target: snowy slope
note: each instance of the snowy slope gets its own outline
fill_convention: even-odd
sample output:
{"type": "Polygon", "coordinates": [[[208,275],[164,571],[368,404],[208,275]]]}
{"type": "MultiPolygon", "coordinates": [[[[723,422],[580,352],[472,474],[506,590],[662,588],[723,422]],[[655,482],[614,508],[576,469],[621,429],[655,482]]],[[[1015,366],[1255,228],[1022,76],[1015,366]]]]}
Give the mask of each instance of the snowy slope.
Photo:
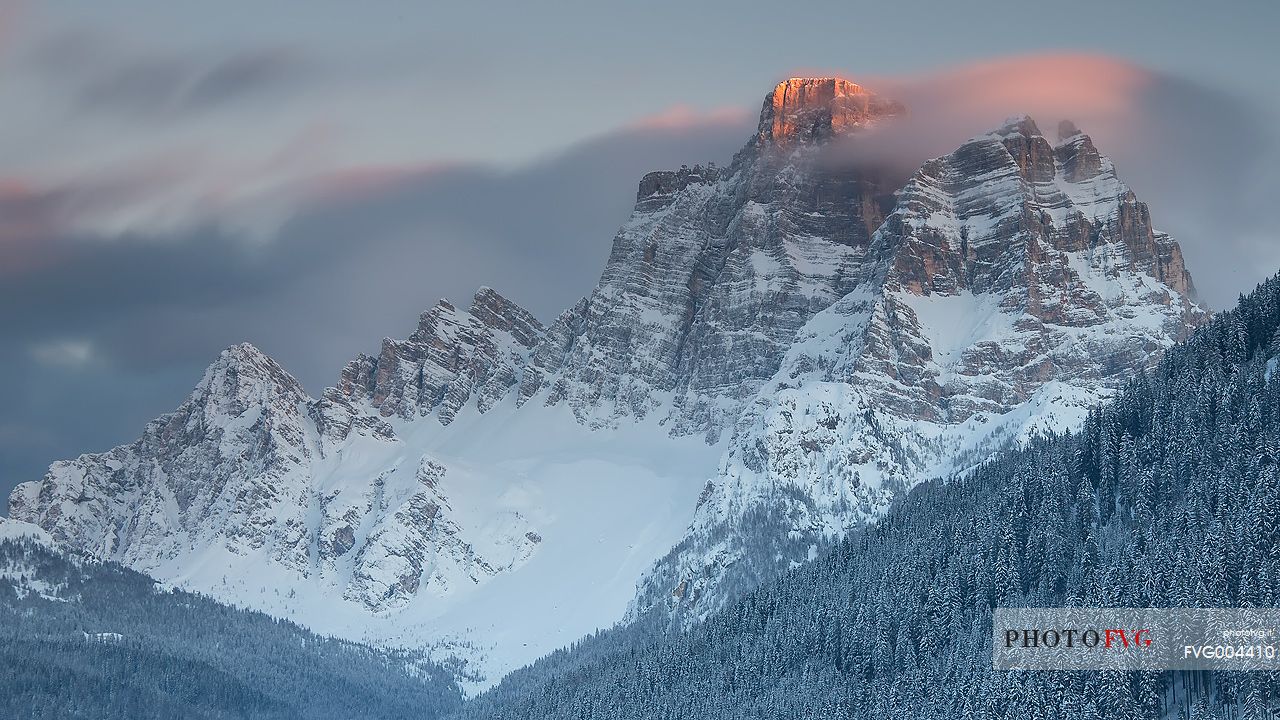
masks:
{"type": "MultiPolygon", "coordinates": [[[[400,607],[374,612],[356,598],[344,597],[325,575],[285,570],[264,554],[246,557],[221,546],[179,556],[151,572],[178,585],[206,590],[228,602],[245,604],[292,619],[319,631],[377,643],[438,649],[441,657],[456,652],[491,684],[506,672],[620,618],[633,593],[635,578],[681,535],[706,472],[713,466],[718,449],[694,439],[672,441],[660,427],[641,425],[605,434],[581,426],[567,408],[533,408],[517,413],[499,408],[487,413],[465,410],[450,425],[407,423],[397,426],[396,456],[411,464],[414,456],[425,455],[448,470],[439,484],[440,495],[448,497],[456,524],[487,544],[505,548],[535,527],[539,540],[514,572],[501,572],[476,581],[459,580],[415,595],[400,607]]],[[[477,556],[490,549],[477,543],[477,556]]],[[[384,464],[370,456],[371,467],[384,464]]]]}
{"type": "MultiPolygon", "coordinates": [[[[61,601],[63,588],[59,584],[41,576],[39,570],[29,564],[11,559],[7,562],[0,561],[0,581],[8,581],[19,597],[24,599],[32,595],[46,600],[61,601]]],[[[56,549],[56,545],[49,534],[38,526],[25,522],[0,517],[0,543],[7,541],[20,541],[33,542],[51,549],[56,549]]]]}
{"type": "Polygon", "coordinates": [[[42,528],[31,523],[0,517],[0,541],[26,539],[47,545],[52,546],[53,541],[50,535],[42,528]]]}

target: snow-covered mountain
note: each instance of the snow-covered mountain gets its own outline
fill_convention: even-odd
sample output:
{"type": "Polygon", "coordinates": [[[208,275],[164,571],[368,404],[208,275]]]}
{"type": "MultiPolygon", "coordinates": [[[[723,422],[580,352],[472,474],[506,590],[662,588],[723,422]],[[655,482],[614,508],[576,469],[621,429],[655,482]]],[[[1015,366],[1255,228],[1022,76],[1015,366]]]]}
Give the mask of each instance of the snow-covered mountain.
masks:
{"type": "Polygon", "coordinates": [[[516,389],[529,347],[541,330],[528,314],[485,287],[465,312],[443,301],[423,314],[417,330],[405,341],[386,341],[378,358],[360,357],[344,368],[338,384],[313,400],[277,363],[247,343],[222,352],[181,408],[150,423],[136,443],[54,464],[42,481],[20,485],[9,498],[9,516],[46,527],[58,543],[127,565],[168,582],[293,619],[320,631],[370,642],[433,648],[471,660],[472,670],[494,682],[504,672],[620,618],[642,570],[678,538],[718,450],[695,438],[674,441],[654,423],[639,423],[602,435],[579,423],[567,407],[535,406],[516,412],[516,389]],[[617,502],[627,510],[624,518],[604,512],[617,502]]]}
{"type": "Polygon", "coordinates": [[[518,512],[495,513],[479,525],[472,516],[460,526],[442,482],[447,471],[427,454],[403,455],[393,428],[366,415],[354,424],[328,404],[311,400],[292,377],[254,347],[245,343],[224,351],[180,409],[151,423],[134,444],[53,465],[44,483],[18,486],[10,500],[11,517],[37,519],[59,541],[146,572],[187,570],[197,558],[232,576],[250,559],[277,573],[317,579],[331,591],[377,612],[400,606],[421,591],[445,595],[457,584],[474,582],[520,565],[531,554],[538,537],[518,512]],[[348,433],[339,439],[332,433],[337,413],[348,433]],[[208,556],[228,552],[234,559],[208,556]]]}
{"type": "Polygon", "coordinates": [[[1089,408],[1124,383],[1133,372],[1157,363],[1161,352],[1203,319],[1177,243],[1153,229],[1147,209],[1116,176],[1113,167],[1072,124],[1063,123],[1056,146],[1043,136],[1030,118],[1022,117],[923,166],[897,195],[896,206],[872,237],[858,287],[806,322],[789,348],[777,373],[761,388],[737,422],[719,471],[703,490],[689,534],[644,580],[632,613],[658,606],[699,618],[719,607],[737,589],[750,586],[788,564],[801,562],[854,525],[878,518],[898,494],[923,478],[951,475],[1039,432],[1074,428],[1089,408]]]}
{"type": "Polygon", "coordinates": [[[54,464],[42,480],[18,486],[9,500],[10,516],[42,526],[59,542],[190,587],[356,639],[440,647],[471,656],[489,679],[631,612],[656,608],[693,619],[713,610],[736,591],[811,553],[855,524],[878,518],[894,496],[925,477],[960,469],[1040,430],[1068,428],[1136,368],[1148,366],[1201,318],[1177,243],[1152,229],[1147,211],[1083,134],[1066,124],[1056,145],[1024,117],[923,166],[906,183],[884,166],[842,159],[845,144],[876,143],[876,130],[906,110],[842,79],[798,78],[780,83],[765,99],[758,132],[726,167],[702,166],[646,175],[595,291],[545,328],[530,314],[486,287],[464,311],[444,301],[424,313],[415,332],[347,365],[335,386],[314,400],[276,363],[248,344],[225,350],[179,410],[153,421],[131,445],[54,464]]]}

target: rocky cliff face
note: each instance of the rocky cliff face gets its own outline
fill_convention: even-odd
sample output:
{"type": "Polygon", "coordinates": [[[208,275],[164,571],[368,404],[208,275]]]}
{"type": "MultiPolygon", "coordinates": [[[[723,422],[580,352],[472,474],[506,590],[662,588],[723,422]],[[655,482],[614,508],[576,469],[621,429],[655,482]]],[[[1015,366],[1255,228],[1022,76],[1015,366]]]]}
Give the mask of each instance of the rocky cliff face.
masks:
{"type": "Polygon", "coordinates": [[[343,370],[337,390],[345,398],[370,403],[383,417],[394,416],[410,419],[436,412],[441,422],[447,425],[472,397],[482,412],[487,410],[518,383],[529,353],[542,337],[543,327],[531,314],[489,288],[482,288],[476,295],[468,312],[460,312],[445,299],[422,315],[417,330],[404,341],[385,339],[379,357],[360,356],[343,370]]]}
{"type": "MultiPolygon", "coordinates": [[[[384,617],[413,606],[418,619],[438,620],[439,606],[559,546],[560,560],[540,564],[547,581],[520,583],[559,612],[570,582],[584,598],[599,578],[576,578],[575,550],[612,574],[655,538],[662,523],[642,524],[608,556],[584,549],[606,543],[578,532],[603,516],[630,520],[638,505],[663,512],[663,498],[634,494],[626,507],[571,507],[605,476],[638,478],[637,487],[704,488],[684,539],[643,578],[631,613],[658,609],[682,620],[702,617],[760,579],[811,556],[850,528],[878,518],[895,496],[927,477],[957,472],[1043,429],[1069,429],[1136,368],[1148,366],[1202,317],[1176,241],[1153,229],[1150,215],[1087,136],[1065,123],[1051,142],[1029,118],[1018,118],[919,168],[908,180],[837,151],[837,144],[874,143],[876,130],[905,110],[842,79],[796,79],[780,83],[765,99],[757,132],[727,167],[702,166],[649,174],[640,181],[634,213],[618,233],[598,287],[545,329],[528,312],[484,288],[465,311],[443,301],[423,314],[415,332],[347,365],[335,386],[314,401],[275,363],[248,345],[223,352],[182,408],[151,423],[136,443],[53,465],[43,480],[19,486],[10,498],[10,516],[38,524],[65,544],[228,598],[287,613],[304,612],[328,632],[354,632],[335,606],[384,617]],[[683,435],[725,447],[719,466],[665,467],[683,435]],[[624,457],[633,430],[658,423],[661,446],[645,458],[624,457]]],[[[558,618],[534,618],[526,625],[557,627],[558,618]]]]}
{"type": "Polygon", "coordinates": [[[737,422],[719,472],[705,488],[687,538],[643,581],[633,613],[659,607],[688,619],[705,616],[740,589],[805,558],[852,527],[880,516],[895,496],[923,478],[958,472],[1039,430],[1073,428],[1090,406],[1125,382],[1134,369],[1153,366],[1161,353],[1205,316],[1191,298],[1191,282],[1176,242],[1152,229],[1149,214],[1087,137],[1068,124],[1056,146],[1025,116],[924,165],[897,195],[895,207],[872,237],[857,287],[804,324],[771,380],[762,386],[737,422]]]}
{"type": "Polygon", "coordinates": [[[700,167],[649,174],[641,181],[634,213],[615,238],[602,278],[591,296],[556,320],[521,389],[522,400],[546,390],[545,403],[569,403],[582,421],[602,427],[659,413],[674,434],[702,434],[714,442],[765,380],[774,373],[798,329],[814,314],[858,286],[873,234],[891,205],[891,178],[880,169],[824,162],[822,140],[871,128],[902,112],[902,108],[845,81],[792,79],[778,85],[765,101],[757,135],[726,168],[700,167]]]}
{"type": "Polygon", "coordinates": [[[870,127],[885,118],[903,114],[906,110],[901,104],[881,97],[849,81],[838,78],[790,78],[776,86],[773,92],[766,98],[762,109],[758,133],[758,142],[762,145],[785,145],[824,140],[859,129],[870,127]]]}

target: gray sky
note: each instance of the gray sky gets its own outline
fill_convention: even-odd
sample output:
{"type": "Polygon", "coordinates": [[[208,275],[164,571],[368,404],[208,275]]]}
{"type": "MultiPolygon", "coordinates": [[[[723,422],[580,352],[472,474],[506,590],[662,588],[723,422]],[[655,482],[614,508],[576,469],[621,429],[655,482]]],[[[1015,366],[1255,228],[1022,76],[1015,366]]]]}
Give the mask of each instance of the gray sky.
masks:
{"type": "Polygon", "coordinates": [[[1280,94],[1273,88],[1280,3],[1078,2],[1037,6],[1028,2],[897,3],[797,2],[766,8],[738,2],[557,3],[283,2],[0,2],[0,104],[6,111],[0,138],[0,442],[0,497],[16,482],[37,478],[50,461],[132,440],[147,420],[178,405],[220,348],[248,339],[281,360],[315,395],[356,352],[376,350],[381,336],[407,336],[419,312],[444,295],[463,303],[478,285],[490,284],[546,319],[590,291],[644,171],[709,160],[724,163],[747,138],[763,95],[778,80],[793,74],[838,74],[908,101],[913,119],[908,154],[940,154],[1011,113],[1031,111],[1043,125],[1070,116],[1111,156],[1162,227],[1179,237],[1206,302],[1219,308],[1280,266],[1270,209],[1280,181],[1275,167],[1280,94]]]}

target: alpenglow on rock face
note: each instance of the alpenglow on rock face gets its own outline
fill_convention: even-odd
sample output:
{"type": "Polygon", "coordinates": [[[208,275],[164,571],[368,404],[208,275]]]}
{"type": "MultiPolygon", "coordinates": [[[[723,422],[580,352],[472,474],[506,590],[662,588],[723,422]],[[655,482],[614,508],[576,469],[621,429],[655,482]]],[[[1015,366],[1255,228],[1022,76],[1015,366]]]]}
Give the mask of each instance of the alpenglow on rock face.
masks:
{"type": "MultiPolygon", "coordinates": [[[[619,616],[642,566],[657,560],[640,582],[630,613],[658,610],[684,620],[700,618],[763,578],[806,559],[851,528],[879,517],[895,496],[923,479],[960,471],[1041,430],[1070,428],[1137,368],[1146,367],[1202,318],[1177,242],[1153,229],[1150,215],[1084,133],[1065,123],[1051,142],[1029,118],[1018,118],[903,177],[845,154],[906,110],[844,79],[794,77],[766,95],[757,131],[727,167],[701,166],[646,174],[595,290],[548,326],[491,290],[481,289],[467,311],[443,301],[423,314],[416,331],[346,365],[336,385],[314,400],[279,366],[248,345],[226,350],[182,408],[151,423],[136,443],[52,465],[44,479],[19,486],[10,498],[10,516],[43,526],[60,542],[222,597],[286,614],[329,632],[360,636],[347,610],[435,627],[442,606],[461,596],[473,608],[502,607],[485,587],[542,598],[548,613],[569,613],[570,598],[615,598],[619,616]],[[631,525],[634,538],[582,534],[603,517],[620,527],[646,512],[665,517],[631,525]],[[618,477],[628,502],[584,507],[581,499],[618,477]],[[691,444],[721,457],[718,467],[698,452],[674,471],[669,460],[691,444]],[[587,555],[605,577],[582,577],[578,563],[587,555]]],[[[512,643],[511,626],[557,628],[578,618],[537,617],[519,624],[505,615],[464,624],[512,643]]],[[[550,632],[531,647],[574,640],[550,632]]]]}
{"type": "Polygon", "coordinates": [[[783,145],[800,142],[822,140],[857,129],[871,127],[884,118],[903,114],[906,110],[901,104],[881,97],[847,80],[836,78],[791,78],[777,85],[772,93],[766,97],[759,124],[759,142],[783,145]]]}

